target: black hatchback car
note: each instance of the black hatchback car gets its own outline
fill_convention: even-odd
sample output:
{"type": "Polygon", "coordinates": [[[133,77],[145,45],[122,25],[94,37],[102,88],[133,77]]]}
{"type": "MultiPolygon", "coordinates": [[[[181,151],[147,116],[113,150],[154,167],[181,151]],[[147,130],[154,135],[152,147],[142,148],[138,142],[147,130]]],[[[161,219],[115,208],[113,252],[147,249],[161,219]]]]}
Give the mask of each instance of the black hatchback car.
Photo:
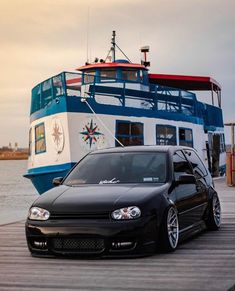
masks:
{"type": "Polygon", "coordinates": [[[70,172],[65,178],[56,178],[53,182],[58,186],[46,192],[35,201],[30,209],[26,224],[26,234],[29,251],[34,255],[43,256],[66,255],[81,255],[103,256],[148,254],[158,249],[174,251],[181,240],[201,230],[206,227],[211,230],[216,230],[220,227],[221,219],[221,209],[218,195],[214,188],[211,176],[194,149],[190,148],[174,146],[134,146],[136,147],[114,148],[92,152],[83,158],[70,172]]]}

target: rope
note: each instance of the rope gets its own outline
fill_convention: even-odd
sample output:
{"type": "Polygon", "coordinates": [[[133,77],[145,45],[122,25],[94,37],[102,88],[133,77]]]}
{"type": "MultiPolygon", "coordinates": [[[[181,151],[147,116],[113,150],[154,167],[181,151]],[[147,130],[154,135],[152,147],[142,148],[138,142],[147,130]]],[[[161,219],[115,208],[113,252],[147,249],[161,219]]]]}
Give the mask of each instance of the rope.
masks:
{"type": "Polygon", "coordinates": [[[121,147],[125,147],[124,146],[112,133],[102,120],[95,112],[91,106],[87,101],[86,98],[82,98],[82,100],[81,101],[86,103],[89,108],[95,116],[100,122],[106,130],[115,140],[121,147]]]}

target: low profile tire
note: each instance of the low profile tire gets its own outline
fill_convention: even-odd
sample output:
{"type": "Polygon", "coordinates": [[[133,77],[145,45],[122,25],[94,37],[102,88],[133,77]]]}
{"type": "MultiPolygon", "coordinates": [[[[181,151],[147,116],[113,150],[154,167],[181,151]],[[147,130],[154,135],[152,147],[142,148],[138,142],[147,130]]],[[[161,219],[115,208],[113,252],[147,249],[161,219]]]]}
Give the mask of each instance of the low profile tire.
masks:
{"type": "Polygon", "coordinates": [[[221,207],[218,195],[216,194],[215,193],[209,203],[208,216],[208,217],[205,222],[208,229],[209,230],[217,230],[220,228],[221,222],[221,207]]]}
{"type": "Polygon", "coordinates": [[[178,246],[179,234],[179,227],[178,216],[177,211],[175,207],[171,206],[172,207],[168,208],[163,217],[160,234],[160,249],[165,252],[170,252],[174,251],[177,247],[178,246]]]}

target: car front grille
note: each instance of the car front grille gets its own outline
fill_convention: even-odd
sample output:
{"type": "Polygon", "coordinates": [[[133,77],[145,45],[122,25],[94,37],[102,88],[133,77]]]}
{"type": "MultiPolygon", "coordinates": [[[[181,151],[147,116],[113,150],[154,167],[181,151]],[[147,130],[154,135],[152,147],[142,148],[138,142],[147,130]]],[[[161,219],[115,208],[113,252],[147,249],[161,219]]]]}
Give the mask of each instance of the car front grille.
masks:
{"type": "Polygon", "coordinates": [[[89,213],[85,213],[79,212],[81,213],[51,213],[50,218],[51,219],[57,220],[62,219],[62,220],[66,219],[109,219],[109,212],[101,212],[89,213]]]}
{"type": "Polygon", "coordinates": [[[52,241],[52,249],[56,252],[63,252],[82,253],[101,253],[105,248],[105,246],[104,239],[98,238],[53,238],[52,241]]]}

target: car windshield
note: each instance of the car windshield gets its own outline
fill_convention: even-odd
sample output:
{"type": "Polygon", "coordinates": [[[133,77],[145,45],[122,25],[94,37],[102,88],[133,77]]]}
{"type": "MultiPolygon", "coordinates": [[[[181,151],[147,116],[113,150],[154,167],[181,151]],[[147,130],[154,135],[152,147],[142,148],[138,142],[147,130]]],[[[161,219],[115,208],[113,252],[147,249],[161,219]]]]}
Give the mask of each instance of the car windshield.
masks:
{"type": "Polygon", "coordinates": [[[65,180],[63,184],[70,186],[75,186],[81,184],[107,184],[130,183],[164,183],[166,180],[166,153],[146,152],[136,153],[127,153],[114,153],[90,154],[78,163],[65,180]]]}

